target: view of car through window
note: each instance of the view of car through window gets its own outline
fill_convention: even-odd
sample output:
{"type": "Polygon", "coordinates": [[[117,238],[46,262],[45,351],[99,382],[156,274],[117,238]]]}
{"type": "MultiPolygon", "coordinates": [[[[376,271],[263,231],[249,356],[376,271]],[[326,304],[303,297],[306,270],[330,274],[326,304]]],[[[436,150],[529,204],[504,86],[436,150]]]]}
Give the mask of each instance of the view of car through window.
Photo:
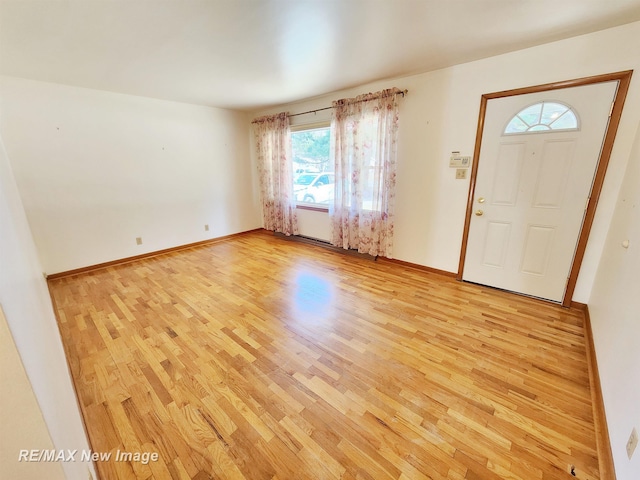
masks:
{"type": "Polygon", "coordinates": [[[335,181],[335,177],[333,173],[318,173],[314,174],[304,173],[297,176],[294,180],[294,190],[296,201],[307,203],[315,203],[327,205],[333,200],[335,181]]]}
{"type": "Polygon", "coordinates": [[[335,177],[330,164],[330,127],[323,127],[291,132],[291,139],[294,174],[294,191],[296,202],[304,204],[318,204],[325,207],[329,205],[333,200],[334,195],[335,177]]]}

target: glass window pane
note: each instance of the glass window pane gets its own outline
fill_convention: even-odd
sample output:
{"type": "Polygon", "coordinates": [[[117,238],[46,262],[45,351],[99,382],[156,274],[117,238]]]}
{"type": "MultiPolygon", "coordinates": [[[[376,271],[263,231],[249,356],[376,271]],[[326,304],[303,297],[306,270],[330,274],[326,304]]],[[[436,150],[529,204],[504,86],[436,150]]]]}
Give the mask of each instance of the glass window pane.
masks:
{"type": "Polygon", "coordinates": [[[540,123],[548,125],[558,118],[564,113],[568,110],[568,107],[562,104],[550,102],[544,102],[541,119],[540,123]]]}
{"type": "Polygon", "coordinates": [[[333,172],[329,173],[332,169],[330,162],[330,127],[291,132],[292,159],[294,174],[294,192],[296,201],[300,203],[319,204],[326,207],[333,201],[334,189],[334,179],[333,172]]]}
{"type": "Polygon", "coordinates": [[[553,130],[578,130],[578,122],[577,117],[569,106],[556,102],[543,102],[527,107],[514,116],[507,125],[503,134],[515,134],[553,130]]]}
{"type": "Polygon", "coordinates": [[[536,104],[522,110],[518,115],[522,120],[530,126],[540,123],[540,120],[542,108],[542,104],[536,104]]]}
{"type": "Polygon", "coordinates": [[[577,129],[578,125],[577,118],[573,112],[570,110],[561,116],[551,124],[551,128],[555,130],[564,129],[577,129]]]}
{"type": "Polygon", "coordinates": [[[523,122],[517,115],[510,121],[505,130],[505,133],[519,133],[524,132],[528,129],[528,125],[523,122]]]}
{"type": "Polygon", "coordinates": [[[310,185],[315,178],[317,176],[314,174],[300,174],[296,176],[295,177],[294,183],[300,185],[310,185]]]}

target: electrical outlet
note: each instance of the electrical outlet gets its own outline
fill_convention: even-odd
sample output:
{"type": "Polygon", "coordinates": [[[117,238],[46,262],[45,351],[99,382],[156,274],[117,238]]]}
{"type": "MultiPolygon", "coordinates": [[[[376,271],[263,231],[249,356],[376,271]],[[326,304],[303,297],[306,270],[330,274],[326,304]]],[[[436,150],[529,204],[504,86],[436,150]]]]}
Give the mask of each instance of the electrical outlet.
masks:
{"type": "Polygon", "coordinates": [[[209,231],[209,225],[207,224],[204,225],[204,230],[207,231],[209,231]]]}
{"type": "Polygon", "coordinates": [[[467,175],[467,170],[465,169],[456,169],[456,179],[466,179],[467,175]]]}
{"type": "Polygon", "coordinates": [[[141,245],[142,243],[142,238],[140,237],[136,237],[136,245],[141,245]]]}
{"type": "Polygon", "coordinates": [[[626,445],[627,454],[629,459],[631,459],[638,443],[638,433],[635,427],[634,427],[632,431],[628,441],[626,445]]]}

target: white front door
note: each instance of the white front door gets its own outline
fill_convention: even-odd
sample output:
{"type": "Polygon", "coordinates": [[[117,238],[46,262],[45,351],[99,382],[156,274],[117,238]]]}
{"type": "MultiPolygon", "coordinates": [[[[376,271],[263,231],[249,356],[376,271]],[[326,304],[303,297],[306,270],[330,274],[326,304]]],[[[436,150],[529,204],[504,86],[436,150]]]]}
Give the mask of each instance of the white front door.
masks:
{"type": "Polygon", "coordinates": [[[593,180],[618,82],[614,81],[564,89],[488,100],[478,167],[463,275],[464,280],[559,302],[563,299],[593,180]],[[572,122],[552,123],[563,108],[549,104],[570,106],[577,117],[577,130],[548,130],[546,125],[565,127],[572,122]],[[508,123],[519,111],[523,121],[517,118],[510,128],[513,133],[505,133],[508,123]],[[535,123],[538,111],[538,125],[523,133],[516,133],[535,123]]]}

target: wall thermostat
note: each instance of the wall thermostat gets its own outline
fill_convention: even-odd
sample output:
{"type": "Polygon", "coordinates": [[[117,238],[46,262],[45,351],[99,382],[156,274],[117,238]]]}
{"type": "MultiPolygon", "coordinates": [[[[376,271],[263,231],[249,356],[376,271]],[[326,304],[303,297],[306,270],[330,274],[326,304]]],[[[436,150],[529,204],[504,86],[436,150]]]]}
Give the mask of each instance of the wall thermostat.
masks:
{"type": "Polygon", "coordinates": [[[454,151],[451,155],[449,165],[452,168],[469,168],[471,164],[471,156],[465,156],[461,155],[459,151],[454,151]]]}

